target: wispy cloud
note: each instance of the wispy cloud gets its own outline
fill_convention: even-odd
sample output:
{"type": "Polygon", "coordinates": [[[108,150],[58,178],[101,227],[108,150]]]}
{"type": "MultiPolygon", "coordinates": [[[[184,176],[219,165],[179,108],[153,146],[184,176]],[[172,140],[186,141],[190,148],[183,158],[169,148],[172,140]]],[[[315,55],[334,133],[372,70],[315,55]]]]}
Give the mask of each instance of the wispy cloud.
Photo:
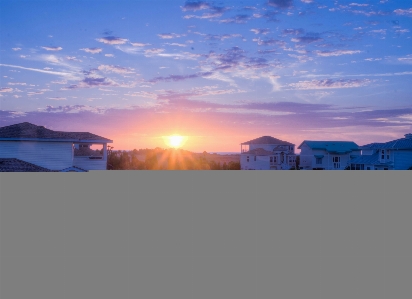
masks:
{"type": "Polygon", "coordinates": [[[301,81],[297,83],[292,83],[288,85],[291,87],[297,89],[305,89],[303,90],[312,89],[328,89],[345,88],[349,88],[362,87],[370,84],[371,80],[367,79],[341,79],[337,80],[329,79],[325,79],[323,80],[301,81]]]}
{"type": "Polygon", "coordinates": [[[203,1],[186,1],[186,2],[183,7],[181,7],[183,11],[196,11],[200,10],[209,9],[212,7],[211,4],[208,3],[203,1]]]}
{"type": "Polygon", "coordinates": [[[0,64],[0,66],[15,68],[32,71],[48,74],[55,75],[59,76],[64,77],[68,80],[78,80],[78,78],[79,78],[77,73],[69,72],[63,72],[53,71],[41,69],[29,68],[21,66],[4,64],[0,64]]]}
{"type": "Polygon", "coordinates": [[[15,86],[13,85],[26,86],[27,84],[28,83],[21,82],[8,82],[8,86],[9,85],[15,86]]]}
{"type": "Polygon", "coordinates": [[[398,9],[394,10],[394,13],[398,15],[412,16],[412,8],[408,8],[410,9],[398,9]]]}
{"type": "Polygon", "coordinates": [[[124,74],[135,73],[131,69],[123,67],[111,65],[100,65],[99,67],[98,65],[98,70],[102,71],[103,72],[111,72],[120,74],[124,74]]]}
{"type": "Polygon", "coordinates": [[[12,92],[13,90],[13,88],[7,87],[2,87],[4,88],[0,88],[0,92],[3,93],[8,92],[12,92]]]}
{"type": "Polygon", "coordinates": [[[58,101],[66,100],[66,98],[62,97],[50,97],[47,99],[51,100],[58,101]]]}
{"type": "Polygon", "coordinates": [[[162,34],[156,34],[160,37],[158,38],[165,39],[170,39],[177,38],[185,35],[182,35],[174,33],[164,33],[162,34]]]}
{"type": "Polygon", "coordinates": [[[147,82],[153,83],[162,82],[160,81],[167,82],[173,82],[182,81],[188,79],[192,79],[202,77],[207,77],[213,74],[211,73],[213,72],[200,72],[198,73],[186,75],[170,75],[166,77],[161,76],[153,78],[147,82]]]}
{"type": "Polygon", "coordinates": [[[258,29],[260,28],[254,28],[249,31],[251,31],[255,33],[256,34],[261,34],[265,35],[271,32],[270,31],[268,28],[258,29]]]}
{"type": "Polygon", "coordinates": [[[94,47],[92,48],[85,48],[79,49],[83,51],[84,51],[88,53],[95,54],[102,52],[102,50],[103,49],[94,47]]]}
{"type": "Polygon", "coordinates": [[[113,45],[126,44],[124,43],[128,42],[128,39],[112,36],[106,36],[108,37],[97,38],[96,40],[103,43],[113,45]]]}
{"type": "Polygon", "coordinates": [[[131,45],[135,47],[143,47],[151,45],[152,44],[146,43],[132,42],[131,41],[131,45]]]}
{"type": "Polygon", "coordinates": [[[357,50],[337,50],[333,51],[316,51],[315,53],[319,56],[327,57],[332,56],[350,55],[361,53],[361,51],[357,50]]]}
{"type": "Polygon", "coordinates": [[[22,48],[16,47],[11,49],[14,51],[18,51],[22,50],[22,48]]]}
{"type": "Polygon", "coordinates": [[[60,47],[56,47],[42,46],[42,48],[48,51],[60,51],[64,48],[60,47]]]}

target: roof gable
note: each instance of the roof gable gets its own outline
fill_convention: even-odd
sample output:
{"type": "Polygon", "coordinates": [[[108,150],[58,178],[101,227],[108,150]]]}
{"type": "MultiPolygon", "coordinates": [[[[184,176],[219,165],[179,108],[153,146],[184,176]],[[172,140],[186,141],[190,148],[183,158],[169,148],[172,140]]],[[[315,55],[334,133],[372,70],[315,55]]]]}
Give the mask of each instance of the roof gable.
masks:
{"type": "Polygon", "coordinates": [[[361,149],[411,149],[412,151],[412,138],[400,138],[402,139],[398,139],[384,143],[373,143],[362,146],[361,149]]]}
{"type": "Polygon", "coordinates": [[[104,142],[111,143],[112,140],[87,132],[71,132],[55,131],[48,129],[43,126],[39,126],[26,122],[21,123],[3,127],[0,128],[0,140],[6,140],[10,139],[25,140],[33,139],[49,141],[56,140],[78,142],[84,140],[99,142],[104,142]]]}
{"type": "Polygon", "coordinates": [[[286,141],[283,141],[279,139],[269,136],[263,136],[246,142],[243,142],[242,145],[261,144],[268,144],[285,145],[295,145],[286,141]]]}

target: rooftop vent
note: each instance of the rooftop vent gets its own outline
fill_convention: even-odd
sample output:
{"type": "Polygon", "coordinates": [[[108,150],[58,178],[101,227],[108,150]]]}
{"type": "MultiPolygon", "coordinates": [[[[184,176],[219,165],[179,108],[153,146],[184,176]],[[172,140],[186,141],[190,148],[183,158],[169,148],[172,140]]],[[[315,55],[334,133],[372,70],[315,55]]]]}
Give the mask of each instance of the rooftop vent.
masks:
{"type": "Polygon", "coordinates": [[[411,139],[412,139],[412,133],[410,133],[403,135],[406,137],[404,138],[411,139]]]}

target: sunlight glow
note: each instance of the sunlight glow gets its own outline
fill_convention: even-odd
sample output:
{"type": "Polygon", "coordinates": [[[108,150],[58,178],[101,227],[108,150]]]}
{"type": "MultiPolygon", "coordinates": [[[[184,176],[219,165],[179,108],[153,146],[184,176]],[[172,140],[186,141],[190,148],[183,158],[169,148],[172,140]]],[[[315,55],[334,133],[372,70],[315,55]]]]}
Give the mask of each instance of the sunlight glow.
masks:
{"type": "Polygon", "coordinates": [[[187,136],[183,136],[175,134],[176,135],[165,136],[164,139],[166,145],[170,147],[177,148],[178,148],[182,147],[187,140],[187,136]]]}

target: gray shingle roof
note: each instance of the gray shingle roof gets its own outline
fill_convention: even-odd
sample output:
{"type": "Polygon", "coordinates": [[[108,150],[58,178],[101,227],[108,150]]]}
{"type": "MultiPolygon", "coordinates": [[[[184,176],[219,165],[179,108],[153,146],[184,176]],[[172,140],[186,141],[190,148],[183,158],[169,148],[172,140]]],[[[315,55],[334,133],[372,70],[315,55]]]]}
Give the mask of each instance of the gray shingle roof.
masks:
{"type": "MultiPolygon", "coordinates": [[[[410,138],[402,138],[391,141],[384,143],[373,143],[365,145],[360,148],[365,149],[412,149],[412,138],[408,137],[410,138]]],[[[409,134],[404,135],[409,137],[409,134]]]]}
{"type": "Polygon", "coordinates": [[[39,126],[26,122],[21,123],[3,127],[0,128],[0,139],[4,140],[11,139],[32,139],[51,140],[55,139],[71,141],[78,141],[87,140],[99,142],[106,142],[111,144],[112,140],[103,137],[87,132],[70,132],[54,131],[46,128],[42,126],[39,126]]]}
{"type": "Polygon", "coordinates": [[[0,158],[0,172],[53,172],[52,170],[45,168],[39,166],[25,161],[14,158],[0,158]]]}
{"type": "Polygon", "coordinates": [[[242,145],[259,144],[271,144],[288,145],[295,145],[286,141],[283,141],[279,139],[269,136],[263,136],[246,142],[243,142],[242,145]]]}

